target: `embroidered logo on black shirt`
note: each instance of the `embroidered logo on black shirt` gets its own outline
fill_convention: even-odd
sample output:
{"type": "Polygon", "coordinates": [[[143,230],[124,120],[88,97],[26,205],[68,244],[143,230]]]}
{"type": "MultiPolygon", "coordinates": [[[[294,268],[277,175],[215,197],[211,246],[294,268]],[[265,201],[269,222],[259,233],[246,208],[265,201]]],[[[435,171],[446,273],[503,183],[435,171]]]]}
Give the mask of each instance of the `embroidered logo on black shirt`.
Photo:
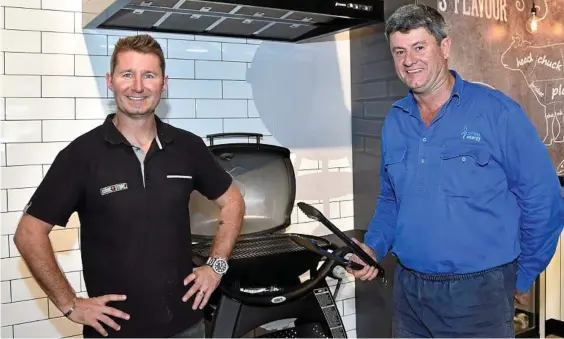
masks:
{"type": "Polygon", "coordinates": [[[116,192],[129,189],[127,183],[118,183],[120,184],[111,185],[100,189],[101,196],[116,192]]]}

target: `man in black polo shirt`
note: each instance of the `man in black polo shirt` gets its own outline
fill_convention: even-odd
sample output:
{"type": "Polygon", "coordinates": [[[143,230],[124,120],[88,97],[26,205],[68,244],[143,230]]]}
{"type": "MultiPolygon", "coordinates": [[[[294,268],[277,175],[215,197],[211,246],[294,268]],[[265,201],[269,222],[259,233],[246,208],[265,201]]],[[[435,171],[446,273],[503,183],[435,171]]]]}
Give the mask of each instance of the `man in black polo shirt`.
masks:
{"type": "Polygon", "coordinates": [[[84,324],[84,337],[106,336],[115,337],[204,337],[202,309],[227,269],[226,263],[240,231],[244,210],[244,202],[230,175],[221,168],[200,137],[162,122],[154,113],[167,84],[164,56],[159,44],[147,34],[122,39],[116,44],[111,60],[111,71],[107,76],[107,84],[114,93],[117,112],[108,116],[102,125],[77,138],[58,154],[44,179],[30,200],[16,231],[14,241],[33,276],[59,310],[72,321],[84,324]],[[54,225],[65,226],[71,214],[77,211],[81,224],[80,238],[84,278],[89,298],[78,298],[56,263],[48,235],[54,225]],[[194,189],[215,202],[221,207],[219,226],[207,265],[193,269],[189,215],[189,196],[194,189]]]}

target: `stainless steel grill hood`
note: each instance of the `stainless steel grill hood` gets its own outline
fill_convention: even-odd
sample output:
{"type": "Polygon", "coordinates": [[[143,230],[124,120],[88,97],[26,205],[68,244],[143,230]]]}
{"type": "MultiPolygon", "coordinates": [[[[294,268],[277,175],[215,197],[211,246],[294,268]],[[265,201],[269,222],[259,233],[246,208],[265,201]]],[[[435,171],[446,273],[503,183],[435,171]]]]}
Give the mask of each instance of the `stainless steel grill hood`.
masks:
{"type": "Polygon", "coordinates": [[[384,0],[226,0],[220,1],[176,0],[83,0],[83,28],[124,29],[144,31],[207,35],[291,42],[303,42],[384,21],[384,0]]]}

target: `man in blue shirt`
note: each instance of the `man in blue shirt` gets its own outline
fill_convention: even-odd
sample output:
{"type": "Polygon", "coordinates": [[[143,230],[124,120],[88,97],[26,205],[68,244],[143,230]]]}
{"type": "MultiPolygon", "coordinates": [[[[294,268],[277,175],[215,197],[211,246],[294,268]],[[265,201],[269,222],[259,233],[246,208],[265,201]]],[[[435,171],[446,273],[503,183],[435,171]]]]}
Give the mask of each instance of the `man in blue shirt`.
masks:
{"type": "MultiPolygon", "coordinates": [[[[381,190],[373,219],[368,228],[362,247],[378,261],[390,251],[398,258],[399,264],[395,274],[394,297],[394,335],[400,337],[513,337],[514,297],[523,295],[552,259],[562,227],[562,200],[559,182],[546,148],[522,108],[513,100],[497,90],[463,80],[460,75],[448,68],[451,42],[445,31],[445,19],[433,8],[423,5],[408,5],[398,9],[387,21],[386,31],[398,76],[411,89],[406,97],[394,103],[385,121],[382,134],[381,190]]],[[[360,280],[372,280],[377,273],[373,267],[352,272],[360,280]]]]}

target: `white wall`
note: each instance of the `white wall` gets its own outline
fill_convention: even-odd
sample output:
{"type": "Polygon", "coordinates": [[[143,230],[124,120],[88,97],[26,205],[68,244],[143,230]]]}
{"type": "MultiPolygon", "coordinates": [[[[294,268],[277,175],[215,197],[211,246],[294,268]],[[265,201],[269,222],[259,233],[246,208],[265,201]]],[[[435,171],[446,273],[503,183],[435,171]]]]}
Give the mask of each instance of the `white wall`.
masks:
{"type": "MultiPolygon", "coordinates": [[[[263,142],[282,144],[292,150],[298,175],[297,200],[316,202],[343,229],[353,229],[353,222],[350,126],[350,73],[348,41],[301,45],[175,35],[156,35],[165,52],[171,84],[157,113],[170,123],[203,136],[210,133],[239,131],[263,133],[267,136],[263,142]]],[[[13,243],[13,235],[22,209],[45,174],[56,154],[74,138],[98,125],[112,108],[112,93],[107,90],[103,77],[109,66],[109,59],[118,37],[137,33],[99,30],[83,32],[81,28],[81,0],[2,0],[0,48],[1,191],[1,337],[56,337],[81,336],[81,327],[63,318],[34,281],[13,243]]],[[[59,263],[75,290],[87,293],[82,277],[79,239],[80,226],[75,215],[66,228],[56,227],[51,236],[59,263]]],[[[350,335],[355,337],[354,280],[342,286],[338,296],[339,307],[350,335]]],[[[292,231],[321,234],[328,231],[294,210],[292,231]]]]}

